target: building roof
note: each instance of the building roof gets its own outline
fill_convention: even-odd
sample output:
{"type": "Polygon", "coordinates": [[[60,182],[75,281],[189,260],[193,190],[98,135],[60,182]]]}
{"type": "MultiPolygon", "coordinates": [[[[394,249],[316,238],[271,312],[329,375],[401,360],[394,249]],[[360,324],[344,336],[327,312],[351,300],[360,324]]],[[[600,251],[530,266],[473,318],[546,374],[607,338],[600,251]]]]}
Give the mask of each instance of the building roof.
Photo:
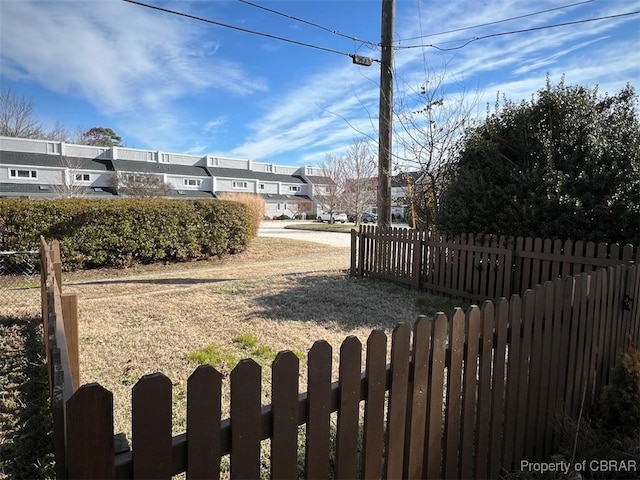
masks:
{"type": "Polygon", "coordinates": [[[244,179],[259,180],[277,182],[299,184],[303,184],[307,183],[301,178],[302,177],[284,174],[277,174],[266,172],[257,172],[252,170],[220,167],[205,167],[211,176],[217,177],[228,178],[244,179]]]}
{"type": "Polygon", "coordinates": [[[208,173],[204,167],[162,163],[130,160],[112,160],[114,169],[119,172],[132,172],[141,173],[164,174],[182,175],[202,177],[209,177],[208,173]]]}
{"type": "Polygon", "coordinates": [[[415,172],[407,172],[401,173],[391,177],[391,187],[405,187],[408,183],[408,179],[411,179],[412,183],[416,183],[422,175],[422,172],[418,172],[414,171],[415,172]]]}
{"type": "Polygon", "coordinates": [[[0,164],[8,165],[58,167],[68,167],[74,169],[107,171],[112,169],[111,160],[105,159],[95,159],[65,156],[62,157],[57,154],[48,154],[6,151],[0,151],[0,164]]]}
{"type": "Polygon", "coordinates": [[[173,198],[216,198],[212,191],[190,190],[184,189],[179,189],[177,190],[171,190],[167,195],[168,197],[173,198]]]}
{"type": "Polygon", "coordinates": [[[334,182],[330,177],[324,176],[306,176],[306,178],[315,184],[328,185],[333,184],[334,182]]]}

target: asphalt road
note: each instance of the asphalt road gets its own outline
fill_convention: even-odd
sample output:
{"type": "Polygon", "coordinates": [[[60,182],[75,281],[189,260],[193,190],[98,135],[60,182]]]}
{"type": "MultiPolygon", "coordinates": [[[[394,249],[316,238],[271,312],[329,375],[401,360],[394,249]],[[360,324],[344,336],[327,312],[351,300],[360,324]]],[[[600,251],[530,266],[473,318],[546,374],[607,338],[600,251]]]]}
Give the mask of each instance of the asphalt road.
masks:
{"type": "MultiPolygon", "coordinates": [[[[258,232],[258,236],[265,237],[287,238],[297,240],[307,241],[325,244],[337,247],[343,247],[350,248],[351,237],[349,233],[326,232],[316,231],[311,231],[284,229],[285,226],[294,223],[300,224],[304,222],[272,221],[266,220],[261,223],[260,228],[258,232]]],[[[312,221],[304,223],[313,223],[312,221]]]]}

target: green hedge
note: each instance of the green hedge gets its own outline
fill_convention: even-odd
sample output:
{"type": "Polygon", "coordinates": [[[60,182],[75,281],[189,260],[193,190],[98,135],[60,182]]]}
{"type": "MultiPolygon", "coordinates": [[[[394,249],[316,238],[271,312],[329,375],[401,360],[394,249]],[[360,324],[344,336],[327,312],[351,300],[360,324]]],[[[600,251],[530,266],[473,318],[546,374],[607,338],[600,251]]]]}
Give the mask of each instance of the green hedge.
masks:
{"type": "Polygon", "coordinates": [[[151,263],[159,261],[175,261],[210,257],[245,250],[250,237],[250,219],[247,207],[239,203],[214,200],[122,199],[105,200],[73,199],[39,200],[0,199],[0,250],[29,250],[38,248],[40,234],[48,240],[60,239],[64,268],[71,269],[112,266],[127,266],[137,263],[151,263]]]}

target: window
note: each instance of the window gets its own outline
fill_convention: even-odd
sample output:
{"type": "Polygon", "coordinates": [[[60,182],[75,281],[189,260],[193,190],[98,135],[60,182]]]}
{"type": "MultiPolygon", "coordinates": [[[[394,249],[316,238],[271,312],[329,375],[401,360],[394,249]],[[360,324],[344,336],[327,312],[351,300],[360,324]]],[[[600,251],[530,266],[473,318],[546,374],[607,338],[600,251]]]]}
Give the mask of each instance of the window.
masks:
{"type": "Polygon", "coordinates": [[[232,188],[239,189],[247,189],[248,187],[248,185],[246,181],[233,181],[232,184],[232,188]]]}
{"type": "Polygon", "coordinates": [[[187,179],[185,178],[183,182],[184,184],[184,186],[195,187],[200,187],[202,182],[202,180],[200,179],[187,179]]]}
{"type": "Polygon", "coordinates": [[[91,179],[90,174],[81,173],[77,173],[74,175],[75,181],[84,182],[90,182],[91,179]]]}
{"type": "Polygon", "coordinates": [[[264,190],[265,188],[265,184],[261,183],[259,186],[259,188],[260,190],[264,190]]]}
{"type": "Polygon", "coordinates": [[[10,169],[10,178],[14,178],[31,179],[29,178],[37,179],[37,171],[35,170],[10,169]]]}
{"type": "Polygon", "coordinates": [[[301,187],[299,186],[289,186],[289,191],[296,192],[297,192],[301,191],[301,187]]]}

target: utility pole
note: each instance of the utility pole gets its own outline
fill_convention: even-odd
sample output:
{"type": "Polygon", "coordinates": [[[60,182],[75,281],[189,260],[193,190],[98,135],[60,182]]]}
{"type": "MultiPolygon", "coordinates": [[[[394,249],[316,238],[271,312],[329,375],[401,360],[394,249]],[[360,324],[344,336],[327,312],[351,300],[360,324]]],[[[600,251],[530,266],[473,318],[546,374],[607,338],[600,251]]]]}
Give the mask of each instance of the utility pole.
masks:
{"type": "Polygon", "coordinates": [[[382,0],[382,17],[381,40],[382,48],[381,63],[379,110],[379,149],[377,203],[378,225],[382,227],[391,227],[391,178],[392,126],[393,104],[392,66],[393,50],[392,46],[394,29],[395,0],[382,0]]]}

